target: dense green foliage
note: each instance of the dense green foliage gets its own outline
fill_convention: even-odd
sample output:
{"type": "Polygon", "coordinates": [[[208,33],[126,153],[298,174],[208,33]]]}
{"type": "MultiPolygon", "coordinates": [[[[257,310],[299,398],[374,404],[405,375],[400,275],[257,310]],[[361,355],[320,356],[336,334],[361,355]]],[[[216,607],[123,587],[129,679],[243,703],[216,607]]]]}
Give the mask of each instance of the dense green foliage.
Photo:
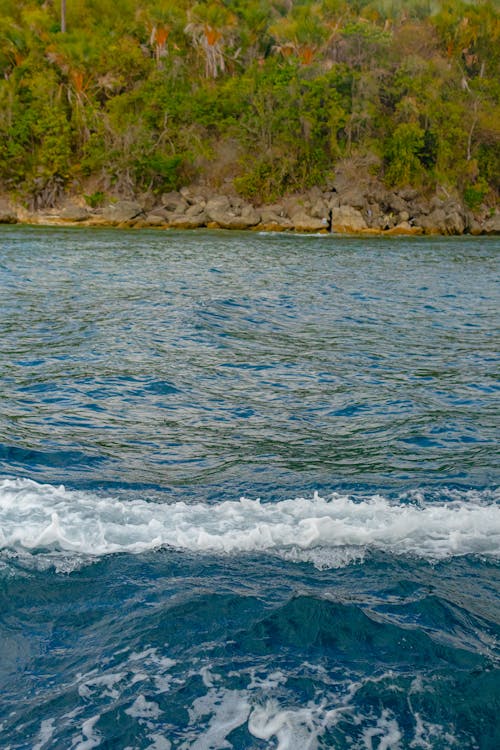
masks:
{"type": "Polygon", "coordinates": [[[496,0],[295,0],[223,0],[195,3],[184,0],[66,0],[66,32],[61,32],[61,4],[56,0],[0,0],[0,189],[28,197],[34,206],[51,205],[64,190],[81,190],[92,195],[109,191],[125,195],[149,190],[159,192],[199,178],[218,188],[229,178],[245,197],[268,201],[285,192],[328,183],[339,159],[365,159],[371,170],[392,185],[433,186],[437,183],[458,187],[471,206],[498,194],[500,169],[500,21],[496,0]]]}

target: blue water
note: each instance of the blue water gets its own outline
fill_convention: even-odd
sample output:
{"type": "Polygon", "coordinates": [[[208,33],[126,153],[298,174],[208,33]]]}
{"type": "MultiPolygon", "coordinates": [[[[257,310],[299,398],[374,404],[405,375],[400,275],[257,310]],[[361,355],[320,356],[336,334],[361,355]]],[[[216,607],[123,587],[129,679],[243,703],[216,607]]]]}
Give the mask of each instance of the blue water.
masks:
{"type": "Polygon", "coordinates": [[[498,405],[498,238],[351,239],[342,237],[4,227],[0,229],[0,362],[2,382],[0,425],[0,749],[236,750],[341,748],[376,750],[416,748],[496,750],[500,746],[499,607],[500,511],[496,444],[498,405]]]}

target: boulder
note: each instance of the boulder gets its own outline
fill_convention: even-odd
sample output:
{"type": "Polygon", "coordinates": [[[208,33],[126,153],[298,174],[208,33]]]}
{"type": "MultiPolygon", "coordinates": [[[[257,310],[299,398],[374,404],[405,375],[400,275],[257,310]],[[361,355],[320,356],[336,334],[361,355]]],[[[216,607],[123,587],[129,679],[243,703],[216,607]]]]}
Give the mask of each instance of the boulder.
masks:
{"type": "Polygon", "coordinates": [[[79,222],[86,221],[89,217],[89,213],[87,208],[73,204],[68,204],[64,206],[60,213],[60,218],[65,221],[72,222],[79,222]]]}
{"type": "Polygon", "coordinates": [[[204,211],[195,215],[187,216],[187,214],[175,214],[171,216],[168,222],[168,226],[171,228],[182,229],[194,229],[203,227],[209,225],[210,220],[206,212],[204,211]]]}
{"type": "Polygon", "coordinates": [[[387,197],[387,206],[390,211],[398,214],[407,210],[407,203],[400,196],[395,193],[389,193],[387,197]]]}
{"type": "Polygon", "coordinates": [[[139,217],[143,212],[142,208],[138,202],[123,200],[109,206],[104,209],[101,215],[104,220],[114,224],[118,224],[130,222],[139,217]]]}
{"type": "Polygon", "coordinates": [[[398,190],[397,193],[404,201],[409,202],[414,201],[418,197],[419,193],[418,189],[411,187],[407,186],[398,190]]]}
{"type": "Polygon", "coordinates": [[[148,214],[141,220],[141,224],[146,227],[151,227],[164,226],[166,223],[166,218],[162,215],[155,213],[157,212],[153,212],[148,214]]]}
{"type": "Polygon", "coordinates": [[[312,216],[304,211],[300,211],[294,213],[291,217],[291,222],[295,230],[301,232],[310,232],[327,231],[327,225],[328,223],[326,218],[320,219],[312,216]]]}
{"type": "Polygon", "coordinates": [[[360,211],[350,206],[341,206],[340,208],[332,209],[332,231],[337,232],[357,233],[368,228],[366,222],[360,211]]]}
{"type": "Polygon", "coordinates": [[[351,186],[349,189],[339,193],[340,206],[343,207],[345,206],[360,210],[365,208],[367,202],[364,190],[355,186],[351,186]]]}
{"type": "Polygon", "coordinates": [[[459,210],[455,209],[451,211],[447,211],[443,208],[436,208],[427,216],[420,216],[414,222],[416,226],[421,226],[425,234],[459,235],[463,233],[465,229],[465,221],[459,210]]]}
{"type": "Polygon", "coordinates": [[[161,205],[166,211],[171,212],[175,212],[180,213],[187,208],[187,203],[181,193],[177,191],[172,191],[162,194],[161,199],[161,205]]]}
{"type": "Polygon", "coordinates": [[[194,218],[202,215],[206,215],[206,211],[202,205],[196,203],[189,206],[185,212],[185,216],[189,218],[194,218]]]}
{"type": "Polygon", "coordinates": [[[244,204],[240,201],[236,201],[236,205],[232,205],[227,196],[220,196],[211,199],[207,202],[205,210],[210,222],[211,223],[225,229],[246,229],[258,225],[261,219],[260,213],[249,204],[244,204]]]}
{"type": "Polygon", "coordinates": [[[420,226],[425,234],[446,234],[446,214],[442,209],[437,208],[427,215],[422,215],[416,218],[414,222],[415,226],[420,226]]]}
{"type": "Polygon", "coordinates": [[[262,206],[259,210],[261,217],[261,222],[265,223],[274,222],[279,223],[280,220],[284,220],[287,221],[286,214],[284,208],[281,204],[271,204],[273,205],[262,206]]]}
{"type": "Polygon", "coordinates": [[[484,232],[487,234],[494,234],[492,235],[500,234],[500,212],[496,211],[494,215],[488,219],[486,221],[484,225],[484,232]]]}
{"type": "Polygon", "coordinates": [[[321,196],[313,203],[309,212],[312,217],[322,219],[328,215],[328,208],[326,203],[321,196]]]}
{"type": "Polygon", "coordinates": [[[231,212],[231,204],[227,196],[214,196],[207,201],[205,208],[205,210],[211,222],[219,223],[219,220],[224,221],[228,218],[231,212]]]}
{"type": "Polygon", "coordinates": [[[159,217],[160,217],[165,221],[168,219],[171,214],[171,213],[161,206],[155,205],[148,214],[149,217],[149,215],[153,215],[159,217]]]}
{"type": "Polygon", "coordinates": [[[455,210],[447,213],[445,221],[446,233],[452,235],[460,235],[464,233],[465,227],[465,223],[463,217],[459,211],[455,210]]]}

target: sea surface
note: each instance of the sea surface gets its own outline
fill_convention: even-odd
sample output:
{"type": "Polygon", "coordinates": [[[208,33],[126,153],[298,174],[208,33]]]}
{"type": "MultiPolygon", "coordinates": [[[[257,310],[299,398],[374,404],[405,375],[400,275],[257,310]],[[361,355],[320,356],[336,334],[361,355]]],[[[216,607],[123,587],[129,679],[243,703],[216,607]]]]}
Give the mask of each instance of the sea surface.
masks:
{"type": "Polygon", "coordinates": [[[500,496],[498,490],[498,238],[356,238],[243,233],[1,227],[0,236],[0,750],[212,750],[419,749],[497,750],[500,746],[500,496]]]}

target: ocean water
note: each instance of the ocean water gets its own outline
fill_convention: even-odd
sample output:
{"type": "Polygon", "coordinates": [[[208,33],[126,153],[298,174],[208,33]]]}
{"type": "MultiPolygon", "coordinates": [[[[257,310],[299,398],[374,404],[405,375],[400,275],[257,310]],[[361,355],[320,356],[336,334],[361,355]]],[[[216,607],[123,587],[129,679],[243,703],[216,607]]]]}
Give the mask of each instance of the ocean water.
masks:
{"type": "Polygon", "coordinates": [[[500,508],[498,486],[498,238],[355,239],[336,236],[296,236],[214,232],[169,232],[5,227],[0,229],[0,750],[200,750],[272,748],[282,750],[496,749],[500,747],[499,606],[500,508]]]}

